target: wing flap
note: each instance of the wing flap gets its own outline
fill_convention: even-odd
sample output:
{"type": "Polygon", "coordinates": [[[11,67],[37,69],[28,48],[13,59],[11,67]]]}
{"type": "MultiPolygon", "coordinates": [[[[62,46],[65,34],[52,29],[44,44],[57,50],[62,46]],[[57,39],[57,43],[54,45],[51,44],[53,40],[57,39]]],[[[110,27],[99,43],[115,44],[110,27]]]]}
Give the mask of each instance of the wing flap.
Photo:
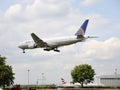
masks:
{"type": "Polygon", "coordinates": [[[40,47],[46,47],[47,45],[47,43],[45,42],[36,35],[33,33],[31,33],[31,35],[35,43],[40,47]]]}

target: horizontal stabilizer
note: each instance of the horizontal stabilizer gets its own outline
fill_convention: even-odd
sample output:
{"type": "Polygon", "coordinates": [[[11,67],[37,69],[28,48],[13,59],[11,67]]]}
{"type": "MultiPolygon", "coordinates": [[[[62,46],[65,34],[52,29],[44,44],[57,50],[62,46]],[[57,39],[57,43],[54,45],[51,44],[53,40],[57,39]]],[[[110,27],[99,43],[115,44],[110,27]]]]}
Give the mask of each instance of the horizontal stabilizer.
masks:
{"type": "Polygon", "coordinates": [[[86,38],[99,38],[96,36],[89,36],[86,38]]]}

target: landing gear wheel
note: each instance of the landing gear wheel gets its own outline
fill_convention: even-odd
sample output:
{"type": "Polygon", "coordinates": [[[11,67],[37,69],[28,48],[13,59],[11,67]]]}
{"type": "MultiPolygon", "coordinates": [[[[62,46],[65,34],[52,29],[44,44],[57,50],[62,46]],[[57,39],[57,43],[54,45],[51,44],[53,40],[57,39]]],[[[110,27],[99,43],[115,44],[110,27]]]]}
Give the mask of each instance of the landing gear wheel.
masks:
{"type": "Polygon", "coordinates": [[[23,50],[23,53],[25,53],[25,50],[23,50]]]}
{"type": "Polygon", "coordinates": [[[56,47],[54,50],[54,51],[59,52],[60,52],[60,49],[59,51],[56,47]]]}
{"type": "Polygon", "coordinates": [[[53,51],[60,52],[60,50],[59,50],[55,50],[53,51]]]}

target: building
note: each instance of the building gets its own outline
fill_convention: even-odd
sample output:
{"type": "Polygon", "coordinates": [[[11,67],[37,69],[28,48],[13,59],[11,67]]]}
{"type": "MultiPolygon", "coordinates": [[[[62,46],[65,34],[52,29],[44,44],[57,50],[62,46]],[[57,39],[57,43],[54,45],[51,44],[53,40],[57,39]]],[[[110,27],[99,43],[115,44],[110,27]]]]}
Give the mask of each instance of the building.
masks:
{"type": "Polygon", "coordinates": [[[98,76],[97,78],[99,85],[108,86],[114,86],[112,87],[116,86],[120,86],[120,75],[101,75],[103,76],[98,76]]]}

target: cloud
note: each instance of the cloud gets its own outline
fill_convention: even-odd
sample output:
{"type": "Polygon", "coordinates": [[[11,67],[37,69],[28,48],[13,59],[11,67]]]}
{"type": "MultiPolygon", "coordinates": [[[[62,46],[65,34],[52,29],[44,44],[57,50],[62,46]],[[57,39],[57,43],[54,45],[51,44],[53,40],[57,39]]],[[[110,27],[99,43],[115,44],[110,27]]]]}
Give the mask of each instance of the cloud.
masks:
{"type": "Polygon", "coordinates": [[[85,6],[89,6],[97,3],[101,1],[102,0],[84,0],[80,3],[85,6]]]}
{"type": "Polygon", "coordinates": [[[26,14],[27,18],[31,18],[35,19],[36,17],[41,18],[47,18],[56,17],[60,17],[66,15],[68,10],[69,4],[68,0],[66,1],[62,1],[64,0],[60,1],[52,0],[53,1],[43,0],[36,0],[31,4],[26,6],[25,12],[25,16],[26,14]]]}
{"type": "Polygon", "coordinates": [[[5,12],[5,16],[4,20],[6,17],[8,21],[10,18],[10,21],[17,19],[17,21],[29,21],[38,19],[49,18],[53,18],[66,16],[66,15],[69,11],[70,4],[68,3],[70,3],[69,0],[64,1],[64,0],[59,1],[53,0],[50,1],[46,0],[32,0],[28,2],[27,0],[23,3],[23,1],[21,1],[22,3],[11,5],[10,6],[5,12]]]}
{"type": "Polygon", "coordinates": [[[44,34],[42,35],[46,37],[46,32],[48,32],[48,27],[52,34],[47,34],[48,37],[48,35],[51,37],[64,35],[62,34],[56,34],[56,30],[63,29],[61,30],[65,31],[64,36],[67,32],[69,35],[69,31],[70,33],[74,33],[76,32],[72,29],[78,29],[81,23],[87,18],[91,19],[90,20],[90,22],[88,26],[89,29],[94,30],[96,29],[99,30],[98,28],[101,28],[109,24],[110,22],[110,20],[105,18],[98,14],[86,15],[81,14],[80,11],[73,9],[71,5],[69,0],[63,1],[65,0],[60,1],[52,0],[53,1],[41,0],[35,0],[31,2],[33,3],[24,4],[27,6],[21,5],[23,4],[18,4],[12,5],[6,10],[4,15],[5,15],[2,21],[6,23],[1,23],[1,28],[3,31],[7,29],[6,26],[10,28],[14,32],[9,32],[11,33],[16,32],[17,36],[18,37],[22,40],[21,34],[22,35],[28,34],[34,31],[35,32],[37,33],[44,32],[40,34],[44,34]],[[46,25],[43,25],[44,24],[46,25]]]}
{"type": "Polygon", "coordinates": [[[8,8],[4,15],[8,22],[8,19],[11,19],[9,20],[20,18],[18,16],[20,15],[22,10],[22,6],[20,4],[17,4],[10,6],[9,9],[8,8]]]}
{"type": "Polygon", "coordinates": [[[120,40],[118,38],[112,37],[113,38],[109,38],[109,39],[102,42],[100,41],[92,40],[88,42],[85,43],[82,47],[82,52],[81,50],[82,54],[79,56],[86,60],[90,60],[88,59],[93,60],[110,60],[117,59],[119,57],[119,53],[118,53],[120,49],[120,40]]]}

